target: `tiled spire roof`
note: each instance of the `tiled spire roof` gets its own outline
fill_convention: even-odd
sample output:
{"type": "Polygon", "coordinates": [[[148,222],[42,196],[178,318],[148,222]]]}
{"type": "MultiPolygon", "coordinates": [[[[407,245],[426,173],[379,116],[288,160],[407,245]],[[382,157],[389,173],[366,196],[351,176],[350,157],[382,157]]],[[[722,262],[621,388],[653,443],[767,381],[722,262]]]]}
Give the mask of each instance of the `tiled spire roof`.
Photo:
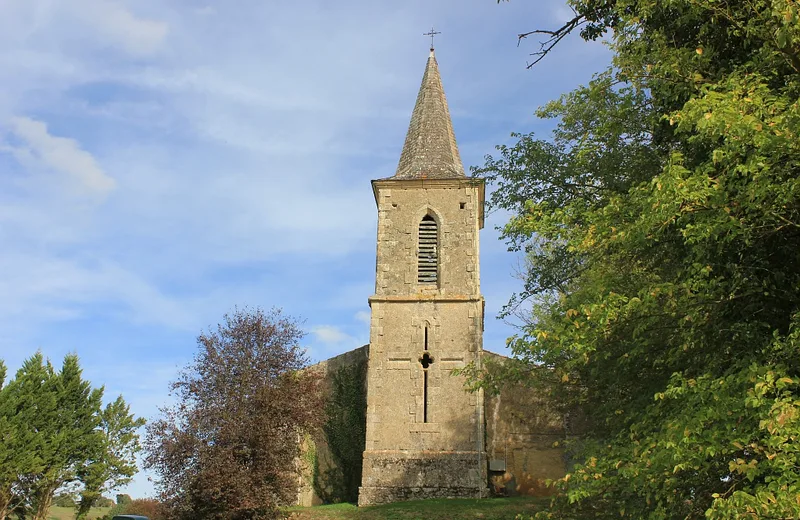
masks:
{"type": "Polygon", "coordinates": [[[464,170],[459,154],[446,99],[433,49],[431,49],[400,159],[394,178],[401,179],[417,179],[432,178],[437,179],[465,177],[464,170]]]}

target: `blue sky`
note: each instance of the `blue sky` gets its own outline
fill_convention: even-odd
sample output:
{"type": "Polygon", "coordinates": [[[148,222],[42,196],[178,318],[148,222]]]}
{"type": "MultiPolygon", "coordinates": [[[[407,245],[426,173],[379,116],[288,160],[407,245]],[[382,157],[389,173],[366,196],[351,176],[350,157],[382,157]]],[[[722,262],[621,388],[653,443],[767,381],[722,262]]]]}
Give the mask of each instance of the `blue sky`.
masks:
{"type": "MultiPolygon", "coordinates": [[[[68,351],[79,354],[87,377],[105,388],[107,399],[122,393],[136,415],[151,418],[168,399],[168,383],[194,355],[197,336],[235,306],[282,307],[286,313],[303,319],[309,356],[317,361],[368,343],[369,297],[374,289],[376,212],[369,181],[394,174],[427,57],[429,41],[423,35],[433,23],[438,31],[436,53],[464,166],[477,165],[514,131],[546,134],[553,124],[533,117],[535,108],[584,82],[610,62],[605,46],[569,39],[532,71],[524,68],[535,41],[517,47],[516,34],[535,28],[555,26],[572,15],[562,1],[420,0],[393,2],[358,0],[323,1],[95,0],[0,0],[0,356],[12,372],[38,348],[57,365],[68,351]]],[[[482,291],[487,301],[485,348],[502,353],[513,328],[494,317],[520,283],[514,276],[519,261],[496,237],[505,216],[492,213],[481,236],[482,291]]],[[[152,494],[152,485],[142,472],[125,491],[137,497],[152,494]]]]}

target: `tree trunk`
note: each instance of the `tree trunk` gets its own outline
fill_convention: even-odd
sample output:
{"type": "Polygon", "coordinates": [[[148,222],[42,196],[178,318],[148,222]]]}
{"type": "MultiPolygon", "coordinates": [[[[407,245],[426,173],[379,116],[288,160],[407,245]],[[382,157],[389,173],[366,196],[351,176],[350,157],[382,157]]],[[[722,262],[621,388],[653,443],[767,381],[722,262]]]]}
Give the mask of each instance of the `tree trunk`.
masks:
{"type": "Polygon", "coordinates": [[[81,494],[80,501],[76,510],[75,520],[84,520],[87,516],[91,508],[94,504],[101,493],[97,492],[86,491],[81,494]]]}
{"type": "Polygon", "coordinates": [[[8,515],[9,511],[9,506],[11,501],[10,496],[6,497],[4,494],[0,494],[0,520],[5,520],[8,515]]]}
{"type": "Polygon", "coordinates": [[[45,487],[39,489],[39,490],[36,502],[36,508],[34,513],[33,520],[47,520],[50,507],[51,506],[54,493],[57,487],[45,487]]]}
{"type": "Polygon", "coordinates": [[[0,489],[0,520],[4,520],[11,515],[13,507],[12,508],[12,503],[14,500],[14,495],[12,491],[10,484],[6,489],[0,489]]]}

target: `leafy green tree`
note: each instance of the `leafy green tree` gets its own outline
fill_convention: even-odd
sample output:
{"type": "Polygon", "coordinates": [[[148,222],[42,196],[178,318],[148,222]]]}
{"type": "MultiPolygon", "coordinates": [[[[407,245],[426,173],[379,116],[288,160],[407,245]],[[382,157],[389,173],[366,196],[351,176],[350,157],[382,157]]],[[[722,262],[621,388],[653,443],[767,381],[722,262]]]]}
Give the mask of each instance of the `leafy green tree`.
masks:
{"type": "Polygon", "coordinates": [[[74,508],[76,505],[75,497],[71,493],[65,492],[60,492],[55,495],[52,502],[53,506],[59,507],[74,508]]]}
{"type": "Polygon", "coordinates": [[[7,425],[6,429],[8,441],[3,443],[5,458],[0,470],[2,481],[2,495],[5,509],[0,511],[0,519],[14,511],[29,511],[33,503],[34,487],[37,476],[44,472],[48,464],[46,449],[47,445],[46,437],[54,432],[45,426],[47,419],[56,416],[57,404],[54,389],[56,375],[51,364],[45,361],[40,352],[25,361],[12,380],[3,388],[1,408],[3,422],[7,425]]]}
{"type": "Polygon", "coordinates": [[[114,500],[105,496],[102,496],[97,499],[95,503],[95,507],[108,508],[112,508],[115,504],[114,500]]]}
{"type": "Polygon", "coordinates": [[[80,500],[76,514],[76,520],[81,520],[87,517],[90,510],[102,496],[103,492],[118,488],[130,482],[137,471],[135,457],[140,448],[136,430],[145,424],[144,418],[134,418],[122,396],[118,396],[116,400],[108,404],[100,415],[101,425],[95,432],[98,448],[94,457],[78,470],[78,477],[85,487],[80,493],[80,500]]]}
{"type": "Polygon", "coordinates": [[[515,212],[504,233],[512,246],[526,252],[529,267],[525,286],[507,312],[514,312],[524,300],[532,305],[520,334],[509,345],[528,366],[507,375],[524,379],[536,367],[549,367],[551,390],[569,408],[579,408],[588,422],[587,434],[571,446],[581,462],[560,483],[564,493],[542,517],[575,518],[800,518],[800,234],[800,6],[784,0],[743,2],[711,0],[573,0],[576,17],[554,32],[538,53],[541,58],[574,29],[590,40],[608,32],[615,68],[539,111],[541,116],[560,119],[551,141],[525,136],[476,171],[495,181],[494,205],[515,212]]]}
{"type": "Polygon", "coordinates": [[[162,417],[148,426],[145,464],[159,474],[158,488],[170,518],[247,519],[274,518],[282,516],[278,507],[291,501],[296,490],[295,460],[298,455],[301,434],[321,426],[324,414],[319,374],[314,371],[302,371],[308,361],[304,351],[298,344],[303,335],[294,320],[284,317],[277,309],[269,313],[257,310],[238,310],[226,316],[216,331],[205,333],[198,338],[198,352],[194,361],[171,386],[177,400],[176,406],[162,410],[162,417]]]}
{"type": "Polygon", "coordinates": [[[128,514],[127,508],[134,500],[127,494],[116,494],[116,501],[111,501],[111,508],[102,518],[102,520],[109,520],[117,515],[128,514]]]}
{"type": "Polygon", "coordinates": [[[34,520],[45,520],[55,491],[65,484],[76,479],[78,470],[86,460],[90,460],[102,450],[96,431],[100,424],[100,411],[103,389],[91,389],[91,384],[82,378],[82,373],[77,356],[70,354],[65,357],[61,370],[58,374],[54,374],[42,388],[43,394],[40,399],[55,407],[44,409],[29,425],[41,439],[43,470],[34,476],[29,489],[32,502],[34,520]]]}
{"type": "MultiPolygon", "coordinates": [[[[0,520],[13,511],[24,517],[30,516],[35,520],[45,520],[56,491],[89,475],[95,480],[83,482],[98,486],[122,484],[135,472],[134,454],[138,447],[138,438],[133,430],[142,424],[130,415],[122,397],[101,410],[103,388],[93,389],[88,381],[84,380],[77,356],[70,354],[65,357],[61,370],[57,371],[38,353],[26,360],[11,382],[0,388],[0,477],[0,520]]],[[[4,375],[5,367],[0,364],[0,375],[4,375]]]]}
{"type": "Polygon", "coordinates": [[[5,383],[6,365],[0,360],[0,520],[4,520],[16,506],[17,498],[15,485],[19,474],[26,472],[35,466],[35,459],[30,452],[22,449],[23,445],[19,435],[18,424],[12,411],[15,407],[8,387],[5,383]]]}

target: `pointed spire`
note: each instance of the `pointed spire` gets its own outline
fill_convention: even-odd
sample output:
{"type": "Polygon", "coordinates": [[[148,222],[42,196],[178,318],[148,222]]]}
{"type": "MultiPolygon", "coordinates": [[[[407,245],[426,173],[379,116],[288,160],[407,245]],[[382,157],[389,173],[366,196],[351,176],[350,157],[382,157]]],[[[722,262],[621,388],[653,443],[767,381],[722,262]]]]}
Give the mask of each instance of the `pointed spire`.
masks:
{"type": "Polygon", "coordinates": [[[426,68],[409,127],[397,170],[394,178],[403,179],[446,178],[459,178],[465,176],[458,150],[446,99],[433,49],[431,48],[426,68]]]}

